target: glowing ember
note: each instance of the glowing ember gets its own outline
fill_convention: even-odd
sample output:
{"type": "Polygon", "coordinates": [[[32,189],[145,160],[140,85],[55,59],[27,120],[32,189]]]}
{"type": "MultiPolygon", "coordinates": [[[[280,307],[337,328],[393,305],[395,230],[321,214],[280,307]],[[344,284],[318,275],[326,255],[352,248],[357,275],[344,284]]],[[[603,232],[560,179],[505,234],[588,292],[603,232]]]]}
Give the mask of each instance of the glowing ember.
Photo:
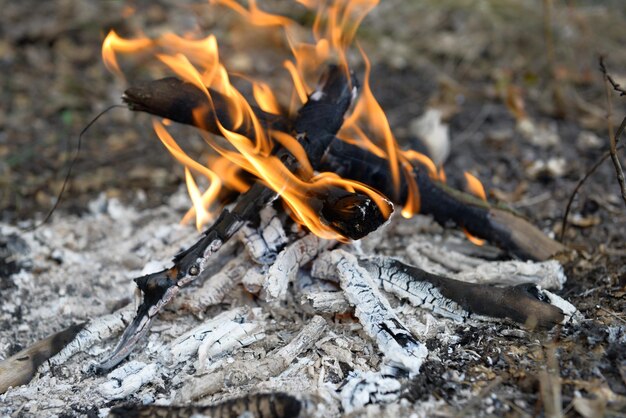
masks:
{"type": "MultiPolygon", "coordinates": [[[[365,194],[376,201],[386,217],[390,214],[382,196],[365,185],[327,173],[315,173],[302,147],[296,138],[286,133],[264,130],[246,97],[230,82],[233,76],[220,60],[217,39],[212,35],[203,38],[165,34],[155,39],[143,37],[125,39],[111,31],[103,42],[102,53],[106,66],[117,75],[123,75],[118,60],[119,54],[150,56],[181,78],[199,88],[212,104],[211,90],[226,97],[228,121],[218,119],[216,123],[226,143],[206,133],[201,133],[209,145],[219,154],[206,165],[193,160],[180,148],[162,123],[155,120],[153,128],[170,153],[184,166],[188,190],[194,206],[183,220],[195,215],[198,228],[211,221],[221,206],[222,191],[243,192],[250,186],[240,175],[241,170],[251,174],[278,193],[294,219],[321,237],[341,239],[334,230],[320,221],[318,213],[311,206],[311,197],[333,187],[365,194]],[[278,143],[296,158],[301,168],[294,174],[272,153],[278,143]],[[197,176],[206,177],[209,186],[203,192],[196,181],[197,176]],[[241,126],[252,127],[253,139],[238,133],[241,126]]],[[[293,115],[314,91],[313,82],[330,61],[336,63],[349,75],[347,51],[352,44],[361,21],[377,4],[379,0],[297,0],[302,6],[315,11],[316,17],[308,37],[302,40],[303,29],[290,18],[269,13],[260,9],[254,0],[250,0],[247,8],[233,0],[209,0],[216,7],[225,7],[237,13],[248,27],[259,27],[283,32],[293,58],[282,63],[292,81],[291,103],[284,107],[267,84],[245,77],[251,83],[253,99],[261,110],[274,114],[293,115]]],[[[370,63],[364,51],[359,47],[366,69],[360,98],[338,134],[340,139],[367,149],[388,161],[395,191],[399,196],[401,184],[406,184],[408,196],[401,213],[408,218],[419,211],[420,197],[413,173],[413,164],[419,164],[427,170],[431,178],[445,181],[445,174],[428,157],[413,150],[401,150],[392,132],[384,112],[369,87],[370,63]]],[[[209,109],[194,109],[195,119],[201,122],[209,109]]]]}

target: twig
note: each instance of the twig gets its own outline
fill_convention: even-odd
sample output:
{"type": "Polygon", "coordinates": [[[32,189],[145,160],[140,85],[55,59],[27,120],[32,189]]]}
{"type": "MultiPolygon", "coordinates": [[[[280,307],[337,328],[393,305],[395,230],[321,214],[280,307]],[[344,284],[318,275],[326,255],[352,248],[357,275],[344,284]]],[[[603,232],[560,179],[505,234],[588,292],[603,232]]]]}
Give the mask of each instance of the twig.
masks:
{"type": "MultiPolygon", "coordinates": [[[[573,191],[568,201],[564,215],[562,219],[561,226],[561,231],[559,239],[559,242],[564,243],[564,239],[566,230],[568,224],[567,221],[571,207],[573,201],[579,190],[582,186],[593,173],[598,169],[600,165],[608,159],[611,155],[610,151],[607,151],[587,172],[579,181],[573,191]]],[[[617,132],[620,133],[623,131],[626,124],[626,117],[617,132]]],[[[616,150],[620,150],[624,148],[624,145],[620,145],[616,150]]]]}
{"type": "MultiPolygon", "coordinates": [[[[605,89],[607,104],[607,114],[606,116],[609,134],[610,144],[610,153],[613,164],[615,168],[617,179],[619,183],[622,197],[626,205],[626,182],[623,170],[620,163],[616,148],[619,135],[616,135],[611,121],[612,117],[612,102],[610,92],[610,87],[619,92],[621,96],[626,94],[626,93],[610,76],[604,63],[604,58],[600,56],[600,68],[603,74],[605,83],[605,89]]],[[[626,119],[625,117],[620,127],[622,127],[626,123],[626,119]]]]}

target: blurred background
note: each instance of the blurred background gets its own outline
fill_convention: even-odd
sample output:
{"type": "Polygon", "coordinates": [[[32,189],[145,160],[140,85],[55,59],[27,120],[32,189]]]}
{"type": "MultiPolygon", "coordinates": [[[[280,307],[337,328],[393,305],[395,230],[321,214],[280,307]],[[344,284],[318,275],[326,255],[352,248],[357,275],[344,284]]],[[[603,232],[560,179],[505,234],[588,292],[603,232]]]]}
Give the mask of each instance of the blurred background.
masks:
{"type": "MultiPolygon", "coordinates": [[[[437,110],[436,124],[448,125],[449,155],[444,165],[451,182],[456,183],[466,169],[481,178],[492,201],[502,201],[533,219],[538,224],[555,230],[575,183],[608,148],[605,90],[597,59],[602,53],[615,80],[626,86],[626,5],[623,0],[588,1],[576,0],[385,0],[363,21],[358,38],[372,62],[372,88],[386,112],[398,140],[407,147],[424,134],[424,115],[427,110],[437,110]]],[[[58,0],[50,2],[1,0],[0,29],[0,220],[11,223],[41,218],[53,205],[76,147],[79,132],[99,111],[118,102],[128,84],[106,71],[100,56],[101,42],[111,28],[128,37],[141,32],[151,36],[170,31],[181,34],[191,30],[218,35],[221,55],[228,68],[250,74],[277,86],[288,77],[276,52],[281,48],[279,40],[251,36],[232,13],[209,7],[206,1],[169,0],[105,1],[58,0]]],[[[184,182],[184,173],[159,142],[150,126],[150,117],[117,108],[101,118],[85,136],[69,187],[56,215],[86,211],[88,202],[102,193],[142,207],[159,205],[184,182]]],[[[575,222],[569,236],[582,248],[593,248],[600,243],[623,255],[623,231],[615,226],[623,224],[625,214],[612,166],[607,162],[586,186],[574,205],[575,222]]],[[[310,13],[289,1],[257,1],[262,9],[278,11],[305,25],[313,23],[310,13]]],[[[208,146],[190,132],[180,143],[193,155],[203,158],[208,146]]],[[[626,112],[626,99],[613,94],[613,123],[617,126],[626,112]]],[[[132,79],[151,79],[162,75],[140,65],[131,69],[132,79]]],[[[355,68],[364,68],[355,54],[355,68]]]]}

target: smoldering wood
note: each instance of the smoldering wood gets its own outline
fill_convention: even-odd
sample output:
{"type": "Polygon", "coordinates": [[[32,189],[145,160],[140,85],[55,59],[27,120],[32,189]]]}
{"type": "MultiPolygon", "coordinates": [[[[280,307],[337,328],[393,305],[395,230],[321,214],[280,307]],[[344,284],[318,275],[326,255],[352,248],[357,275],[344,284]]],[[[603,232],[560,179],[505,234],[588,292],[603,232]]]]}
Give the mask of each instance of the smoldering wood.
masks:
{"type": "Polygon", "coordinates": [[[432,274],[389,257],[370,257],[359,260],[374,277],[382,282],[382,287],[417,306],[429,308],[435,312],[460,321],[471,319],[476,315],[493,318],[508,319],[533,327],[551,328],[574,319],[569,307],[564,308],[560,301],[552,298],[550,293],[533,284],[521,284],[516,286],[498,287],[484,284],[468,283],[432,274]]]}
{"type": "Polygon", "coordinates": [[[327,326],[326,320],[319,316],[314,316],[289,343],[271,353],[265,358],[257,363],[241,363],[234,365],[226,370],[222,369],[190,381],[178,392],[177,402],[181,403],[193,401],[202,397],[219,392],[226,386],[240,386],[261,380],[267,380],[285,370],[296,357],[310,349],[320,338],[324,333],[327,326]]]}
{"type": "Polygon", "coordinates": [[[277,299],[283,299],[286,297],[289,283],[294,281],[300,267],[310,262],[322,252],[331,247],[337,244],[335,241],[322,239],[310,233],[305,236],[295,241],[280,252],[275,261],[270,267],[265,281],[264,288],[266,292],[266,297],[268,300],[277,299]]]}
{"type": "MultiPolygon", "coordinates": [[[[340,285],[349,303],[355,307],[355,315],[359,320],[364,330],[377,344],[385,359],[386,364],[410,375],[418,373],[422,363],[428,353],[425,345],[418,341],[402,323],[385,297],[378,289],[366,270],[360,267],[355,256],[340,249],[322,254],[314,263],[323,263],[336,269],[334,274],[330,274],[328,278],[332,279],[338,277],[340,285]]],[[[316,270],[331,273],[329,268],[316,270]]]]}
{"type": "Polygon", "coordinates": [[[282,418],[297,417],[305,407],[298,397],[282,392],[266,393],[252,394],[227,400],[213,405],[205,406],[143,405],[123,405],[112,408],[108,416],[113,418],[118,417],[123,418],[132,417],[141,418],[156,417],[169,418],[182,417],[209,416],[215,418],[226,418],[244,416],[254,416],[270,418],[282,418]]]}
{"type": "MultiPolygon", "coordinates": [[[[420,200],[420,213],[433,215],[438,222],[443,225],[450,221],[466,229],[474,235],[497,245],[519,258],[542,261],[566,250],[563,245],[550,238],[521,216],[503,207],[491,205],[470,195],[451,188],[430,178],[423,168],[415,166],[412,174],[419,188],[420,200]]],[[[338,139],[330,140],[323,159],[318,159],[319,153],[309,153],[309,159],[315,170],[335,172],[343,177],[359,181],[374,188],[400,205],[405,204],[408,194],[408,185],[403,178],[399,190],[395,190],[388,162],[366,150],[338,139]]],[[[211,120],[196,120],[193,116],[193,106],[205,107],[210,106],[205,94],[195,87],[189,84],[183,89],[166,88],[159,101],[145,99],[161,94],[162,85],[167,83],[158,80],[153,82],[130,88],[123,98],[132,110],[139,110],[187,124],[221,135],[220,131],[211,124],[211,120]],[[171,103],[185,103],[187,90],[195,90],[188,104],[172,109],[171,103]]],[[[280,131],[281,125],[292,126],[287,119],[283,117],[283,122],[272,121],[268,126],[280,131]]],[[[269,117],[263,112],[259,112],[259,119],[264,122],[269,117]]]]}
{"type": "MultiPolygon", "coordinates": [[[[97,371],[105,371],[115,366],[128,355],[134,346],[147,332],[155,316],[183,287],[200,275],[209,263],[209,258],[245,224],[256,220],[260,211],[280,195],[260,183],[254,183],[249,190],[241,195],[232,211],[224,210],[215,223],[206,230],[198,242],[173,258],[173,266],[168,269],[135,279],[143,295],[143,301],[139,307],[134,321],[126,330],[112,354],[97,367],[97,371]]],[[[300,110],[294,124],[294,129],[300,143],[309,157],[321,157],[343,122],[343,117],[356,95],[356,81],[346,78],[346,74],[338,67],[331,65],[323,75],[317,90],[300,110]]],[[[349,192],[341,188],[330,186],[326,190],[314,192],[321,195],[311,195],[309,203],[317,210],[323,220],[345,236],[357,239],[378,228],[385,219],[379,207],[368,197],[349,192]],[[345,222],[344,216],[348,212],[354,214],[350,222],[345,222]]],[[[298,167],[298,161],[284,149],[279,149],[276,156],[292,171],[298,167]]]]}
{"type": "Polygon", "coordinates": [[[14,387],[26,384],[33,378],[36,373],[38,368],[46,361],[58,353],[84,328],[84,324],[77,324],[69,327],[46,338],[39,341],[8,358],[0,362],[0,394],[6,392],[10,387],[14,387]]]}

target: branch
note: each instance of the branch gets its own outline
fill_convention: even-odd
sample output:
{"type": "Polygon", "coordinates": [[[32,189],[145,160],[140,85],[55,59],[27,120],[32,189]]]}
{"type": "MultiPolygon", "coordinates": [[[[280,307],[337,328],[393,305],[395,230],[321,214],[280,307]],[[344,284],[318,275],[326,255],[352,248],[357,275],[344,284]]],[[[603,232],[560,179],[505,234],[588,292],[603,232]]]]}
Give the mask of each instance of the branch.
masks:
{"type": "Polygon", "coordinates": [[[619,157],[617,155],[617,142],[625,124],[626,124],[626,116],[624,119],[617,134],[614,131],[611,119],[612,119],[612,102],[610,92],[610,86],[622,96],[626,94],[626,92],[613,79],[609,74],[605,65],[603,57],[600,57],[600,68],[604,77],[605,91],[607,103],[607,121],[610,143],[610,155],[616,172],[616,176],[620,187],[622,198],[626,205],[626,181],[619,157]]]}

